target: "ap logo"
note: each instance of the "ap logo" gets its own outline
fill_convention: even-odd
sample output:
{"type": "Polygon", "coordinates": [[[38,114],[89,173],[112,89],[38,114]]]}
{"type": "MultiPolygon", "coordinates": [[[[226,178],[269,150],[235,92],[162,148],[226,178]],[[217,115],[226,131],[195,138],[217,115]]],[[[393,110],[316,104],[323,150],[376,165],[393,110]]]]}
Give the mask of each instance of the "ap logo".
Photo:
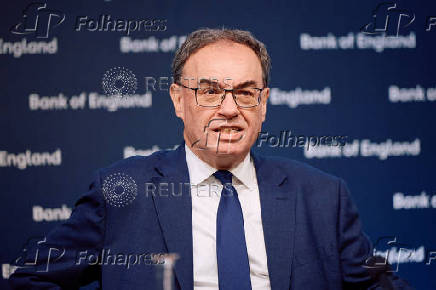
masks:
{"type": "Polygon", "coordinates": [[[28,5],[23,11],[23,18],[21,22],[13,26],[10,30],[11,33],[21,35],[26,35],[33,34],[37,38],[48,38],[50,29],[59,25],[65,20],[65,14],[59,11],[47,9],[47,3],[42,3],[35,2],[28,5]]]}

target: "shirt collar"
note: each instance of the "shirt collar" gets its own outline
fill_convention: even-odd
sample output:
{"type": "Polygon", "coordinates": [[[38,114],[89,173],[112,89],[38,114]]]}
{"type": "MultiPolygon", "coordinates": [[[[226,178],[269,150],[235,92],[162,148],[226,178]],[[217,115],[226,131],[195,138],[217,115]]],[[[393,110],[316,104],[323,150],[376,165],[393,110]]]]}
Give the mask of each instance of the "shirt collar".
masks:
{"type": "MultiPolygon", "coordinates": [[[[186,158],[190,179],[191,185],[198,185],[217,171],[217,170],[202,160],[190,150],[190,149],[185,143],[186,158]]],[[[256,174],[253,161],[249,153],[245,157],[243,161],[241,162],[235,167],[229,170],[236,178],[246,186],[251,189],[257,184],[256,174]]]]}
{"type": "Polygon", "coordinates": [[[229,170],[236,178],[246,186],[251,189],[257,184],[257,182],[254,164],[249,153],[248,152],[243,161],[239,163],[236,167],[229,170]]]}
{"type": "Polygon", "coordinates": [[[198,185],[203,181],[208,178],[214,173],[217,171],[216,169],[210,166],[210,165],[203,161],[191,151],[189,147],[185,144],[186,160],[189,173],[190,181],[192,185],[198,185]]]}

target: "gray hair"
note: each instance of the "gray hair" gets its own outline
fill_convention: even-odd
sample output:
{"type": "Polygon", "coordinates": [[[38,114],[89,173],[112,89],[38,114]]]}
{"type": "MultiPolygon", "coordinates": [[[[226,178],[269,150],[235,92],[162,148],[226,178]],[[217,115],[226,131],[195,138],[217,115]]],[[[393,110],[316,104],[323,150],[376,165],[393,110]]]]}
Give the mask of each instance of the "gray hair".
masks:
{"type": "Polygon", "coordinates": [[[228,41],[245,45],[253,50],[260,60],[262,70],[264,87],[268,87],[270,69],[271,67],[271,60],[264,44],[258,40],[248,31],[233,29],[217,29],[203,28],[195,31],[189,34],[186,40],[176,52],[172,65],[172,70],[174,82],[179,82],[181,77],[183,68],[189,57],[200,49],[208,45],[221,41],[228,41]]]}

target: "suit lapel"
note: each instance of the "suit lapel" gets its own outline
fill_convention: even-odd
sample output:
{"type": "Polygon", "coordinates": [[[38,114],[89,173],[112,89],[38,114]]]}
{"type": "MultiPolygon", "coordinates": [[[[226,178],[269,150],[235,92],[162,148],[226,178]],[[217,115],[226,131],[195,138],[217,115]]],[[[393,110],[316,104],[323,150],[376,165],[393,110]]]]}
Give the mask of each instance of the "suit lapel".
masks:
{"type": "MultiPolygon", "coordinates": [[[[155,167],[156,173],[152,180],[158,189],[162,184],[167,185],[168,191],[162,191],[160,195],[158,190],[153,197],[159,220],[169,253],[178,253],[180,256],[175,265],[175,274],[182,289],[193,289],[192,204],[190,193],[189,177],[184,146],[183,142],[177,149],[162,156],[155,167]]],[[[270,164],[261,157],[252,152],[258,182],[260,197],[262,222],[268,261],[268,269],[272,289],[289,289],[290,285],[291,265],[292,261],[295,229],[295,216],[296,190],[293,186],[289,186],[289,181],[284,173],[270,164]]]]}
{"type": "Polygon", "coordinates": [[[268,270],[272,289],[290,289],[290,284],[291,266],[293,255],[295,228],[295,216],[296,194],[295,188],[289,186],[287,176],[279,169],[270,164],[261,157],[252,153],[255,165],[260,197],[262,222],[267,255],[268,270]]]}
{"type": "Polygon", "coordinates": [[[184,143],[182,143],[176,150],[163,155],[155,168],[156,174],[152,177],[152,181],[157,187],[156,193],[153,197],[158,216],[159,221],[162,228],[164,237],[169,253],[176,253],[180,256],[176,262],[174,270],[178,281],[182,289],[193,289],[192,228],[192,205],[190,193],[189,179],[189,175],[186,161],[184,143]],[[162,190],[159,195],[159,186],[169,190],[162,190]]]}

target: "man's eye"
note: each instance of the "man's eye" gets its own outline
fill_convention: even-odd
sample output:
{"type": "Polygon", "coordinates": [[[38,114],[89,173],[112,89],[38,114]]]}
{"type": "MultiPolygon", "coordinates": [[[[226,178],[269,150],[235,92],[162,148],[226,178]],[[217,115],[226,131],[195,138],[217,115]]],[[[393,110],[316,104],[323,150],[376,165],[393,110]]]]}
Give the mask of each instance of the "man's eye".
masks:
{"type": "Polygon", "coordinates": [[[238,95],[243,96],[253,96],[253,91],[249,90],[239,90],[235,93],[238,95]]]}
{"type": "Polygon", "coordinates": [[[207,88],[209,89],[204,89],[203,92],[203,94],[208,94],[212,95],[220,93],[219,92],[219,90],[217,89],[211,88],[207,88]]]}

